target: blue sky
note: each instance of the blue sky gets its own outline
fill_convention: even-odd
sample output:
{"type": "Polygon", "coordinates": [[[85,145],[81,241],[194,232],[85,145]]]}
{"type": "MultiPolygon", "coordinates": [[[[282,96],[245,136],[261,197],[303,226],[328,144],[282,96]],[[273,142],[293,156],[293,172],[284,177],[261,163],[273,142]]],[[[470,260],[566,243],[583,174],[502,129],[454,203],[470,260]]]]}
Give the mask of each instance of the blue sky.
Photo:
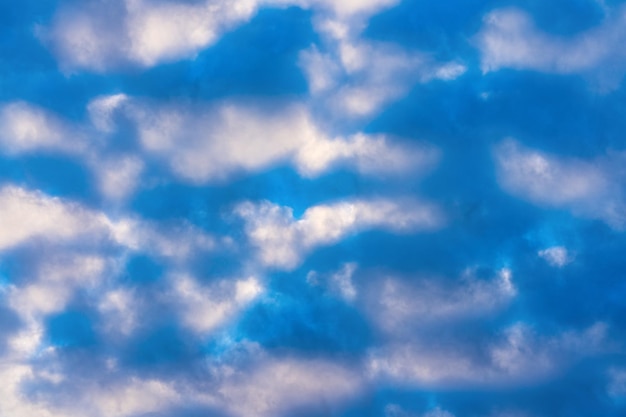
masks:
{"type": "Polygon", "coordinates": [[[617,0],[486,1],[316,0],[114,0],[6,2],[0,2],[0,414],[11,417],[324,417],[616,417],[626,415],[626,257],[626,82],[626,5],[617,0]]]}

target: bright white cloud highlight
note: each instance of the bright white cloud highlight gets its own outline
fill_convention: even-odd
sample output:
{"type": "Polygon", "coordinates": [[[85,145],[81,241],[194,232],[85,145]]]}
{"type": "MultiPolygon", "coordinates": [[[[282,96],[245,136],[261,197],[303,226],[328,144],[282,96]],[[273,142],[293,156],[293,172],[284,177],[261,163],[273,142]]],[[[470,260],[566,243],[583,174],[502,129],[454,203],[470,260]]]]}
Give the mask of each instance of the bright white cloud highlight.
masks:
{"type": "Polygon", "coordinates": [[[544,379],[561,371],[569,365],[582,358],[603,352],[606,340],[607,326],[600,322],[582,331],[565,332],[552,336],[539,336],[529,326],[519,323],[505,329],[500,336],[488,344],[477,347],[472,347],[462,343],[444,342],[426,344],[418,339],[409,343],[393,344],[373,352],[370,358],[369,367],[374,377],[381,378],[410,386],[442,388],[489,386],[511,386],[544,379]]]}
{"type": "Polygon", "coordinates": [[[52,48],[65,70],[86,69],[101,72],[125,66],[151,67],[160,63],[192,58],[201,50],[214,43],[224,31],[248,20],[256,12],[257,2],[248,0],[191,2],[187,3],[167,2],[153,2],[142,0],[121,0],[117,1],[92,1],[61,9],[50,27],[40,30],[40,35],[52,48]]]}
{"type": "Polygon", "coordinates": [[[262,362],[249,372],[239,372],[224,383],[220,388],[219,392],[223,397],[226,408],[231,410],[235,415],[243,417],[252,416],[267,417],[281,415],[297,407],[308,406],[318,406],[322,403],[332,406],[348,399],[358,393],[363,388],[363,382],[361,377],[353,371],[335,363],[323,360],[289,359],[270,359],[262,362]]]}
{"type": "Polygon", "coordinates": [[[68,153],[77,153],[85,149],[85,144],[82,140],[82,134],[68,123],[43,108],[24,102],[13,102],[0,106],[0,151],[14,155],[32,152],[37,150],[58,151],[68,153]]]}
{"type": "Polygon", "coordinates": [[[324,22],[319,30],[328,34],[328,46],[329,52],[323,53],[315,46],[301,53],[299,63],[308,79],[310,92],[315,99],[329,104],[332,109],[342,116],[361,117],[373,115],[387,104],[405,95],[413,84],[419,82],[424,83],[436,79],[449,81],[461,76],[466,70],[465,66],[455,62],[445,63],[432,62],[426,55],[418,52],[405,50],[393,44],[362,41],[351,32],[351,28],[336,22],[324,22]]]}
{"type": "Polygon", "coordinates": [[[204,287],[187,275],[177,275],[172,278],[172,283],[176,300],[175,300],[182,312],[182,321],[186,326],[199,333],[207,333],[230,320],[258,297],[264,291],[261,283],[254,277],[236,280],[226,280],[204,287]]]}
{"type": "Polygon", "coordinates": [[[353,0],[338,2],[327,0],[209,0],[185,3],[170,1],[155,2],[146,0],[116,0],[112,1],[94,0],[60,8],[50,27],[38,29],[40,38],[49,45],[66,71],[81,69],[102,72],[129,66],[150,67],[163,63],[193,58],[202,50],[217,42],[224,33],[250,20],[261,7],[281,7],[296,6],[313,9],[324,15],[330,14],[346,20],[356,16],[365,17],[382,9],[396,4],[398,0],[353,0]]]}
{"type": "Polygon", "coordinates": [[[115,124],[113,120],[115,111],[123,105],[127,101],[128,97],[124,94],[114,94],[110,95],[100,96],[95,98],[88,103],[87,109],[91,122],[96,129],[105,132],[111,132],[115,130],[115,124]]]}
{"type": "Polygon", "coordinates": [[[555,267],[562,268],[573,260],[571,255],[565,247],[561,246],[554,246],[540,251],[539,250],[538,255],[542,258],[549,264],[555,267]]]}
{"type": "Polygon", "coordinates": [[[105,217],[88,211],[76,204],[68,203],[57,198],[47,196],[39,192],[34,192],[10,185],[5,185],[0,190],[0,230],[4,231],[0,235],[0,250],[19,245],[33,239],[39,239],[61,241],[87,236],[103,231],[105,224],[105,217]]]}
{"type": "Polygon", "coordinates": [[[406,334],[412,334],[409,329],[427,325],[441,325],[442,323],[469,319],[487,315],[505,307],[516,296],[516,289],[513,283],[511,271],[507,269],[500,270],[495,278],[489,280],[477,279],[471,269],[466,271],[459,281],[450,283],[440,278],[401,280],[390,277],[372,285],[366,305],[366,312],[381,330],[395,337],[402,337],[406,334]]]}
{"type": "Polygon", "coordinates": [[[626,206],[622,197],[620,170],[616,169],[623,160],[623,155],[614,154],[607,158],[601,158],[591,161],[552,155],[524,147],[515,141],[508,139],[497,145],[494,152],[498,181],[503,189],[511,194],[541,206],[568,209],[576,215],[603,220],[614,228],[622,229],[626,223],[626,206]]]}
{"type": "Polygon", "coordinates": [[[439,153],[431,147],[394,141],[382,134],[374,135],[356,134],[352,136],[331,138],[317,126],[306,108],[298,104],[268,105],[254,105],[238,103],[219,103],[196,112],[182,107],[153,106],[136,100],[127,110],[129,116],[136,126],[140,143],[146,151],[165,161],[176,175],[185,180],[199,183],[211,181],[222,181],[239,172],[257,172],[279,163],[291,163],[303,176],[314,177],[334,167],[344,166],[364,174],[387,174],[417,172],[432,166],[437,159],[439,153]]]}
{"type": "Polygon", "coordinates": [[[245,222],[245,230],[250,243],[257,248],[259,259],[264,265],[287,269],[291,269],[298,265],[306,254],[318,247],[336,243],[348,235],[370,229],[381,229],[396,233],[409,233],[436,229],[442,226],[443,218],[439,210],[431,204],[412,201],[380,200],[363,200],[341,201],[336,203],[309,207],[299,219],[295,219],[291,208],[276,205],[269,202],[254,203],[250,202],[243,203],[236,208],[236,212],[245,222]]]}
{"type": "Polygon", "coordinates": [[[626,40],[626,8],[621,7],[613,10],[601,25],[570,37],[566,37],[549,34],[537,28],[529,15],[518,9],[501,9],[493,11],[485,17],[483,27],[476,36],[475,41],[481,52],[481,64],[484,72],[495,71],[501,68],[527,69],[560,74],[580,74],[592,77],[601,89],[612,89],[618,86],[626,70],[626,56],[621,47],[626,40]]]}

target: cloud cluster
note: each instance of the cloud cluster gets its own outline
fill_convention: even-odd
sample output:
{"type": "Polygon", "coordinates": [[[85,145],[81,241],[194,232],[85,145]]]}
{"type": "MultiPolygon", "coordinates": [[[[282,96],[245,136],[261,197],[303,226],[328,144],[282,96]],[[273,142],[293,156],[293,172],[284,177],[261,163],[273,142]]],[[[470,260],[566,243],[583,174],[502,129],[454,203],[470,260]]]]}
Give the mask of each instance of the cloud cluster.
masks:
{"type": "Polygon", "coordinates": [[[373,352],[369,363],[370,371],[377,376],[399,384],[432,388],[485,387],[519,385],[547,379],[581,358],[602,352],[607,330],[605,323],[598,323],[582,331],[567,331],[560,334],[548,336],[537,335],[528,325],[518,323],[507,328],[496,338],[478,346],[472,346],[466,343],[426,343],[415,340],[410,343],[399,343],[390,345],[373,352]]]}
{"type": "MultiPolygon", "coordinates": [[[[89,0],[52,5],[28,4],[24,11],[2,6],[11,23],[6,39],[29,39],[21,48],[3,45],[0,115],[0,177],[0,416],[35,417],[211,415],[249,417],[376,414],[387,417],[522,416],[552,414],[569,414],[586,400],[596,414],[621,415],[626,397],[626,373],[620,359],[624,286],[620,276],[626,219],[624,152],[607,149],[590,156],[573,141],[566,146],[551,136],[550,152],[507,138],[484,150],[485,141],[468,141],[466,137],[491,137],[507,129],[521,136],[538,132],[514,99],[541,95],[514,70],[495,78],[486,73],[507,68],[586,77],[607,95],[590,93],[584,83],[564,83],[558,87],[588,101],[571,106],[590,116],[575,124],[619,149],[622,121],[610,118],[619,112],[619,85],[626,70],[624,6],[608,8],[601,24],[570,36],[539,28],[527,12],[512,8],[484,12],[483,6],[449,7],[393,0],[89,0]],[[230,38],[199,63],[192,60],[264,9],[275,9],[250,25],[275,43],[253,53],[230,38]],[[213,64],[225,73],[233,62],[249,71],[279,55],[281,59],[241,83],[236,70],[227,84],[207,73],[213,64]],[[287,78],[292,71],[299,89],[261,96],[253,84],[287,78]],[[307,20],[297,46],[272,24],[297,15],[307,20]],[[495,112],[480,91],[492,91],[498,103],[516,103],[513,117],[505,104],[495,112]],[[70,193],[55,190],[81,181],[85,189],[70,193]],[[400,114],[384,110],[407,95],[400,114]],[[471,46],[478,48],[482,73],[477,70],[471,46]],[[291,6],[311,11],[307,13],[279,12],[291,6]],[[30,26],[14,30],[24,16],[30,26]],[[33,85],[19,85],[31,76],[33,85]],[[417,141],[423,134],[432,144],[417,141]],[[427,171],[432,177],[417,183],[427,171]]],[[[561,126],[572,121],[556,99],[531,103],[561,126]]]]}
{"type": "Polygon", "coordinates": [[[236,208],[236,212],[245,222],[246,235],[252,245],[257,249],[259,261],[264,265],[287,269],[295,268],[308,253],[318,247],[337,243],[345,237],[363,230],[380,229],[396,233],[411,233],[421,231],[435,230],[443,225],[443,216],[439,209],[431,204],[408,200],[400,202],[392,200],[378,199],[376,200],[350,200],[310,207],[305,211],[300,219],[294,219],[292,208],[275,205],[269,202],[254,203],[250,202],[243,203],[236,208]]]}
{"type": "Polygon", "coordinates": [[[528,14],[518,9],[497,9],[485,16],[482,29],[476,36],[475,41],[481,53],[481,65],[484,72],[495,71],[503,68],[526,69],[559,74],[580,74],[591,78],[601,89],[610,90],[617,88],[626,70],[626,56],[619,47],[626,39],[626,10],[622,7],[614,9],[600,26],[592,28],[571,37],[552,35],[537,28],[528,14]]]}
{"type": "Polygon", "coordinates": [[[248,21],[262,7],[279,7],[296,6],[313,9],[345,19],[354,16],[365,16],[395,4],[398,0],[377,0],[336,2],[325,0],[254,0],[177,2],[173,1],[152,2],[145,0],[117,0],[113,1],[93,0],[83,3],[62,7],[49,27],[39,27],[39,36],[54,52],[65,71],[74,71],[82,69],[98,72],[136,66],[145,68],[168,62],[192,58],[202,50],[217,42],[222,34],[248,21]]]}
{"type": "Polygon", "coordinates": [[[440,63],[435,62],[424,53],[405,49],[393,44],[363,40],[359,38],[353,25],[346,24],[341,21],[329,20],[318,23],[318,31],[326,36],[326,51],[322,52],[316,45],[301,52],[299,62],[308,80],[310,92],[313,98],[329,105],[333,110],[342,116],[358,118],[374,115],[391,102],[404,96],[416,82],[424,83],[434,80],[452,80],[462,75],[466,70],[465,66],[457,62],[440,63]]]}
{"type": "Polygon", "coordinates": [[[503,189],[515,196],[522,198],[540,206],[566,209],[577,215],[590,218],[600,219],[616,229],[623,229],[626,218],[626,207],[624,203],[621,183],[623,174],[617,168],[624,157],[618,153],[588,161],[576,158],[558,156],[527,148],[514,140],[509,139],[497,144],[494,153],[498,181],[503,189]]]}
{"type": "Polygon", "coordinates": [[[146,103],[137,102],[127,110],[136,127],[140,143],[146,151],[164,159],[176,175],[188,181],[197,182],[219,181],[241,172],[257,172],[279,163],[290,163],[303,175],[309,177],[317,176],[333,167],[342,166],[354,169],[364,174],[381,174],[415,172],[430,167],[437,157],[437,152],[431,147],[394,143],[383,135],[368,135],[361,133],[346,137],[331,137],[315,123],[309,111],[303,106],[296,103],[289,103],[277,106],[253,105],[233,102],[216,104],[200,111],[174,107],[153,107],[146,103]]]}

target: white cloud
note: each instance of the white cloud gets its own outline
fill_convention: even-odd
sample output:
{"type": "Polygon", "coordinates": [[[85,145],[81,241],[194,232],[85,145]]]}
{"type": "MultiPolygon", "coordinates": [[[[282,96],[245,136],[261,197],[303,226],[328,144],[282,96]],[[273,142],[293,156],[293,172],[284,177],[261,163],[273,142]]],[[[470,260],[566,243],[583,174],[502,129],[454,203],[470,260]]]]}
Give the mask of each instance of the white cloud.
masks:
{"type": "Polygon", "coordinates": [[[620,47],[626,40],[626,7],[614,9],[601,25],[570,37],[566,37],[549,34],[538,29],[526,13],[517,9],[501,9],[493,11],[485,17],[483,27],[476,36],[476,42],[481,52],[481,64],[484,72],[495,71],[501,68],[526,69],[562,74],[581,74],[591,76],[601,89],[612,89],[618,86],[626,70],[626,55],[620,47]]]}
{"type": "Polygon", "coordinates": [[[547,378],[561,371],[579,359],[603,352],[608,327],[602,323],[598,323],[582,331],[564,332],[550,337],[537,335],[530,327],[520,323],[507,328],[496,340],[478,347],[478,352],[467,344],[444,342],[426,344],[423,340],[415,340],[410,343],[392,344],[372,352],[369,363],[369,368],[374,378],[381,378],[405,385],[436,388],[507,386],[522,384],[547,378]]]}
{"type": "MultiPolygon", "coordinates": [[[[58,398],[50,399],[40,395],[36,398],[29,398],[22,391],[23,384],[30,382],[47,378],[43,372],[39,372],[31,365],[14,363],[0,367],[0,372],[3,382],[0,392],[3,400],[0,404],[0,414],[15,417],[79,417],[87,415],[97,417],[106,417],[110,416],[127,417],[162,411],[181,402],[181,396],[170,384],[154,379],[140,379],[136,377],[129,377],[126,381],[110,382],[105,385],[96,383],[92,381],[75,381],[81,383],[79,392],[71,396],[64,394],[58,398]]],[[[52,382],[59,381],[57,375],[52,375],[52,382]]]]}
{"type": "Polygon", "coordinates": [[[136,378],[132,378],[127,382],[107,386],[105,389],[96,385],[90,388],[81,399],[79,408],[72,404],[67,406],[75,416],[85,415],[86,410],[89,415],[102,416],[117,416],[121,417],[141,415],[162,411],[181,402],[181,397],[174,387],[166,382],[154,379],[143,380],[136,378]]]}
{"type": "Polygon", "coordinates": [[[327,0],[209,0],[183,3],[170,1],[154,2],[146,0],[129,0],[101,1],[96,0],[63,7],[58,12],[50,27],[38,29],[39,35],[51,48],[66,71],[81,69],[103,72],[127,66],[151,67],[163,63],[192,58],[202,50],[212,45],[226,32],[248,21],[263,6],[275,7],[298,6],[347,19],[356,15],[364,17],[397,3],[397,0],[354,0],[338,2],[327,0]]]}
{"type": "Polygon", "coordinates": [[[107,259],[94,255],[83,255],[69,256],[65,255],[52,259],[44,259],[37,269],[35,280],[21,287],[12,287],[9,296],[9,304],[17,313],[26,317],[35,317],[60,311],[63,309],[77,287],[94,288],[98,286],[107,267],[107,259]]]}
{"type": "Polygon", "coordinates": [[[342,19],[357,17],[367,17],[384,9],[394,6],[399,3],[399,0],[347,0],[339,2],[332,0],[268,0],[268,4],[295,4],[304,7],[330,11],[334,15],[342,19]]]}
{"type": "Polygon", "coordinates": [[[292,209],[267,202],[257,203],[245,202],[236,207],[236,213],[244,219],[246,233],[251,243],[257,248],[259,260],[265,265],[288,269],[297,266],[306,254],[317,247],[336,243],[346,236],[366,229],[380,229],[398,233],[410,233],[418,231],[435,229],[441,226],[443,221],[442,216],[438,209],[430,204],[413,201],[363,200],[343,201],[328,205],[319,205],[308,208],[300,219],[294,219],[292,209]]]}
{"type": "Polygon", "coordinates": [[[316,271],[309,271],[306,278],[308,284],[314,286],[323,285],[333,293],[339,296],[348,302],[353,302],[357,297],[358,291],[353,281],[353,276],[358,267],[357,263],[351,262],[342,265],[340,269],[329,274],[320,274],[316,271]]]}
{"type": "Polygon", "coordinates": [[[476,278],[473,270],[468,269],[458,282],[448,283],[441,279],[413,279],[409,282],[389,277],[378,283],[373,283],[366,306],[366,312],[382,330],[397,337],[405,337],[408,329],[431,324],[439,325],[443,322],[457,321],[482,316],[503,308],[515,297],[516,293],[510,270],[502,269],[495,278],[484,280],[476,278]]]}
{"type": "Polygon", "coordinates": [[[497,145],[494,153],[498,180],[502,188],[511,194],[541,206],[568,209],[576,215],[603,220],[614,228],[621,229],[626,223],[626,206],[623,200],[621,188],[621,175],[619,165],[623,159],[622,155],[616,154],[590,161],[552,155],[527,148],[510,139],[497,145]]]}
{"type": "Polygon", "coordinates": [[[118,219],[106,219],[110,235],[114,242],[133,251],[144,252],[155,256],[168,258],[173,261],[183,261],[197,253],[205,252],[215,248],[216,243],[214,238],[185,221],[170,223],[155,223],[136,218],[129,217],[118,219]]]}
{"type": "Polygon", "coordinates": [[[115,125],[113,119],[115,111],[121,107],[128,99],[128,96],[122,93],[118,94],[99,96],[91,100],[88,104],[87,109],[91,122],[96,129],[105,132],[111,132],[115,130],[115,125]]]}
{"type": "Polygon", "coordinates": [[[67,154],[81,158],[83,162],[91,168],[96,177],[101,193],[109,199],[120,201],[132,193],[136,186],[143,167],[143,161],[136,156],[124,155],[113,157],[103,156],[103,149],[107,144],[103,140],[116,129],[114,113],[121,108],[128,97],[122,94],[97,97],[87,105],[91,126],[72,123],[47,110],[26,102],[13,102],[0,107],[0,151],[15,156],[30,153],[45,152],[67,154]],[[92,133],[87,142],[87,132],[92,133]]]}
{"type": "Polygon", "coordinates": [[[47,110],[25,102],[17,101],[0,106],[0,144],[1,150],[9,154],[21,154],[41,150],[52,150],[67,153],[79,153],[86,148],[80,131],[47,110]]]}
{"type": "Polygon", "coordinates": [[[572,256],[565,247],[561,246],[554,246],[539,251],[538,254],[541,258],[545,259],[547,263],[551,265],[559,268],[563,267],[573,261],[572,256]]]}
{"type": "Polygon", "coordinates": [[[214,43],[224,31],[248,20],[256,11],[258,2],[251,0],[238,0],[226,2],[210,1],[183,4],[174,2],[153,2],[142,0],[121,0],[117,1],[93,1],[82,3],[78,6],[61,8],[50,28],[40,29],[40,37],[50,45],[65,70],[85,69],[100,72],[125,66],[151,67],[160,63],[192,58],[201,50],[214,43]]]}
{"type": "Polygon", "coordinates": [[[106,217],[89,211],[76,204],[69,203],[57,198],[47,196],[39,192],[30,191],[11,185],[5,185],[0,190],[0,228],[3,232],[0,236],[0,250],[19,245],[31,239],[40,239],[62,241],[100,233],[104,230],[106,217]]]}
{"type": "Polygon", "coordinates": [[[357,266],[355,263],[346,263],[340,270],[330,276],[331,284],[340,295],[347,301],[353,301],[357,295],[357,291],[353,283],[352,278],[357,266]]]}
{"type": "Polygon", "coordinates": [[[316,176],[336,166],[345,166],[366,174],[386,174],[416,172],[432,166],[439,155],[432,147],[415,145],[394,141],[382,134],[374,135],[356,134],[352,136],[331,138],[315,124],[307,109],[301,105],[292,103],[281,105],[264,104],[220,103],[198,111],[177,107],[154,106],[136,101],[127,108],[128,116],[135,122],[141,144],[146,151],[165,161],[176,175],[185,180],[195,182],[220,181],[240,172],[257,172],[279,163],[291,163],[303,176],[316,176]]]}
{"type": "Polygon", "coordinates": [[[256,416],[260,417],[281,415],[297,407],[326,405],[333,406],[345,401],[359,393],[363,386],[362,378],[353,371],[335,363],[323,360],[289,359],[269,359],[261,363],[247,372],[240,372],[231,377],[220,387],[219,392],[223,398],[226,408],[238,416],[256,416]]]}
{"type": "Polygon", "coordinates": [[[626,398],[626,369],[622,368],[611,368],[608,372],[609,381],[607,385],[607,392],[612,398],[621,400],[626,398]]]}
{"type": "Polygon", "coordinates": [[[96,174],[100,190],[103,195],[111,200],[120,201],[126,198],[132,194],[140,183],[141,178],[141,174],[144,168],[144,163],[140,158],[135,156],[126,155],[117,158],[103,159],[96,159],[91,162],[92,168],[96,174]]]}
{"type": "Polygon", "coordinates": [[[49,196],[37,191],[32,191],[12,185],[4,185],[0,190],[0,230],[4,231],[0,236],[0,251],[36,240],[51,243],[75,242],[82,239],[97,243],[118,245],[132,250],[143,251],[170,258],[184,258],[197,251],[205,251],[215,247],[213,238],[186,223],[157,226],[151,223],[135,218],[112,219],[103,213],[89,210],[71,201],[49,196]]]}
{"type": "Polygon", "coordinates": [[[109,335],[117,333],[124,335],[128,335],[133,331],[137,324],[136,297],[133,291],[127,288],[119,287],[110,290],[104,293],[98,303],[98,310],[102,315],[104,331],[109,335]]]}
{"type": "Polygon", "coordinates": [[[229,321],[258,297],[264,290],[257,278],[251,277],[245,279],[220,281],[207,287],[203,286],[187,275],[176,275],[172,277],[175,300],[182,312],[183,323],[198,333],[206,333],[213,330],[229,321]]]}
{"type": "Polygon", "coordinates": [[[466,70],[465,66],[455,62],[441,64],[434,62],[422,53],[403,49],[393,44],[360,40],[349,26],[345,27],[341,22],[325,21],[319,25],[318,31],[329,35],[327,41],[329,52],[323,53],[315,46],[301,52],[299,62],[308,80],[310,91],[314,98],[328,103],[332,109],[342,117],[361,117],[373,115],[385,105],[405,95],[416,82],[427,82],[435,79],[452,80],[463,74],[466,70]]]}
{"type": "Polygon", "coordinates": [[[411,413],[405,410],[397,404],[390,404],[385,407],[384,414],[385,417],[456,417],[451,413],[438,407],[437,407],[423,414],[419,414],[411,413]]]}

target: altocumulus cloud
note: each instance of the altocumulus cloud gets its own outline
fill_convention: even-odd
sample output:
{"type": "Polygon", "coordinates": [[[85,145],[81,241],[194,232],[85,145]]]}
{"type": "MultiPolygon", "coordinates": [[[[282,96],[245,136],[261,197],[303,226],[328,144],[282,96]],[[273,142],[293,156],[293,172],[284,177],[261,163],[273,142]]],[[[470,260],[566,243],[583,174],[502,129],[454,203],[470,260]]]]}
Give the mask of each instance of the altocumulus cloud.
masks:
{"type": "Polygon", "coordinates": [[[0,3],[0,417],[201,417],[361,416],[366,417],[467,417],[623,416],[626,412],[624,249],[626,245],[624,82],[626,26],[622,1],[487,2],[384,0],[104,0],[0,3]]]}

